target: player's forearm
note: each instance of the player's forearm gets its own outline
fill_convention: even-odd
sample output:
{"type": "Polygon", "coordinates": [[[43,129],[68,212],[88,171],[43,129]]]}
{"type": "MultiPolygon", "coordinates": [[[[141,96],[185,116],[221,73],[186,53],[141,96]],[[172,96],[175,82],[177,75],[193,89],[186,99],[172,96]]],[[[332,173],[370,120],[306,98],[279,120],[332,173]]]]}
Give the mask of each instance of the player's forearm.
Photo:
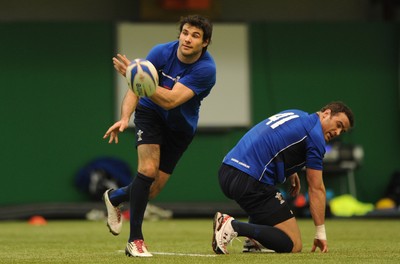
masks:
{"type": "Polygon", "coordinates": [[[121,108],[121,120],[129,120],[132,114],[135,110],[138,102],[138,96],[136,96],[129,88],[123,100],[121,108]]]}
{"type": "Polygon", "coordinates": [[[325,227],[325,217],[326,199],[326,195],[325,188],[323,184],[318,188],[309,188],[310,207],[310,211],[316,228],[315,233],[315,237],[313,237],[317,240],[322,240],[326,241],[327,237],[325,227]]]}
{"type": "Polygon", "coordinates": [[[322,183],[321,186],[317,187],[309,187],[308,194],[309,192],[310,208],[310,212],[312,216],[315,226],[323,225],[325,221],[326,198],[326,194],[324,185],[322,183]]]}
{"type": "Polygon", "coordinates": [[[166,110],[169,110],[175,108],[193,98],[195,95],[194,91],[192,90],[180,83],[176,83],[173,88],[172,90],[167,89],[160,87],[157,88],[155,93],[152,96],[148,97],[155,103],[166,110]]]}
{"type": "Polygon", "coordinates": [[[177,105],[175,101],[175,99],[172,95],[171,91],[161,88],[157,88],[155,93],[150,97],[149,98],[155,103],[161,107],[166,110],[169,110],[175,108],[177,105]]]}

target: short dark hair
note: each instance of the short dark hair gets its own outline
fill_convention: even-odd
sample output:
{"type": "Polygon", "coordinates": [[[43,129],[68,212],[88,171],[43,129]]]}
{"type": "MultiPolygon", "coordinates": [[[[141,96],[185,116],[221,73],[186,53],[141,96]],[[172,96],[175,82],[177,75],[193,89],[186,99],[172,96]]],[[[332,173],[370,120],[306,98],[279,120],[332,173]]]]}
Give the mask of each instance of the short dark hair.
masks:
{"type": "Polygon", "coordinates": [[[320,111],[323,112],[328,109],[332,110],[331,111],[331,115],[335,115],[340,113],[344,113],[348,118],[350,123],[350,127],[354,127],[354,115],[352,111],[347,105],[340,101],[333,101],[326,105],[327,106],[322,107],[320,111]]]}
{"type": "Polygon", "coordinates": [[[198,15],[187,15],[189,16],[182,17],[181,16],[179,29],[181,34],[184,25],[187,24],[202,29],[203,33],[203,41],[208,41],[208,45],[203,48],[203,53],[206,51],[208,46],[211,42],[213,27],[212,23],[206,18],[202,16],[198,15]]]}

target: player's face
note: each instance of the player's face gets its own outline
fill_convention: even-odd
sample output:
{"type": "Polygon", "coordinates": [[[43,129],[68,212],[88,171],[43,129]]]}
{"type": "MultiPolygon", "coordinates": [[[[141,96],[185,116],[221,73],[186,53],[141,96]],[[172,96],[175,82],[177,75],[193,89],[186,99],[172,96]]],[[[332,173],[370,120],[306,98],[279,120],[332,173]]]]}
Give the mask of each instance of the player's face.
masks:
{"type": "Polygon", "coordinates": [[[323,132],[326,143],[330,141],[334,138],[338,136],[342,133],[347,131],[350,127],[350,123],[348,118],[345,113],[340,113],[333,115],[331,115],[331,110],[329,109],[320,114],[320,118],[323,132]]]}
{"type": "Polygon", "coordinates": [[[203,30],[188,24],[185,24],[182,28],[182,30],[179,36],[179,40],[178,57],[182,62],[187,63],[193,63],[201,56],[202,50],[208,43],[207,41],[203,41],[203,30]]]}

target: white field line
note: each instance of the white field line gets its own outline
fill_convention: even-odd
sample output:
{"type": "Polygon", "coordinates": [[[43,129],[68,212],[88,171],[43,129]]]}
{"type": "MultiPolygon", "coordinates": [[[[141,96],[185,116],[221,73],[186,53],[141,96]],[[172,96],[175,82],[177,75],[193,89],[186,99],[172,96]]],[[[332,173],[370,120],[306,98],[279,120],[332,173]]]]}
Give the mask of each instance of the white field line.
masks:
{"type": "MultiPolygon", "coordinates": [[[[156,255],[160,255],[177,256],[183,256],[200,257],[217,257],[217,255],[206,254],[202,254],[186,253],[182,253],[164,252],[151,252],[152,254],[156,255]]],[[[118,250],[118,253],[123,253],[126,251],[124,250],[118,250]]]]}
{"type": "Polygon", "coordinates": [[[205,254],[201,254],[185,253],[180,253],[164,252],[150,252],[157,255],[163,255],[180,256],[185,256],[202,257],[217,257],[217,255],[205,254]]]}

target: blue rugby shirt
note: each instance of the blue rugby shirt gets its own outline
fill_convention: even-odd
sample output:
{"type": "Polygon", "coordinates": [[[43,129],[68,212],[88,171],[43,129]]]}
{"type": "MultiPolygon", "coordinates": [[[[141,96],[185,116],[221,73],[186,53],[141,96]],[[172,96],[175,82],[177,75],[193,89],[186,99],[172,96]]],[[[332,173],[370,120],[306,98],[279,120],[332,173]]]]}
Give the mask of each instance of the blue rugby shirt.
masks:
{"type": "Polygon", "coordinates": [[[262,121],[247,132],[224,158],[223,163],[230,165],[248,174],[252,177],[260,181],[269,185],[274,185],[285,182],[286,178],[296,172],[300,171],[304,166],[321,171],[323,167],[323,159],[325,152],[325,141],[319,117],[316,113],[309,114],[303,111],[294,109],[283,111],[262,121]]]}
{"type": "Polygon", "coordinates": [[[199,113],[201,102],[210,92],[216,81],[216,66],[214,61],[210,54],[206,51],[194,64],[187,64],[180,62],[177,57],[178,41],[171,42],[157,45],[151,49],[146,59],[152,62],[158,72],[159,78],[159,86],[169,89],[173,89],[174,83],[179,82],[195,92],[195,96],[183,104],[171,110],[165,110],[153,102],[149,98],[143,97],[140,99],[139,104],[157,111],[163,119],[168,127],[176,131],[181,131],[190,134],[194,134],[197,128],[199,113]]]}

